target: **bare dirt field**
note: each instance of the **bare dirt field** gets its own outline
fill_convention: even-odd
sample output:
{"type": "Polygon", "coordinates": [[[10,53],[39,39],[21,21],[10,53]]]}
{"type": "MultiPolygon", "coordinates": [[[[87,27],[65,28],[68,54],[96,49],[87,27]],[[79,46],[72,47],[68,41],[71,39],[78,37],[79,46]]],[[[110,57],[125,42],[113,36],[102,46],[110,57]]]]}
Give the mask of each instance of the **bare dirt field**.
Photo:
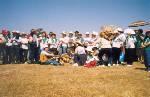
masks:
{"type": "Polygon", "coordinates": [[[104,67],[86,68],[82,67],[62,66],[41,65],[37,64],[20,64],[16,65],[14,64],[8,65],[0,65],[0,97],[150,97],[150,73],[144,71],[144,64],[134,63],[134,66],[130,67],[125,66],[111,67],[104,67]]]}

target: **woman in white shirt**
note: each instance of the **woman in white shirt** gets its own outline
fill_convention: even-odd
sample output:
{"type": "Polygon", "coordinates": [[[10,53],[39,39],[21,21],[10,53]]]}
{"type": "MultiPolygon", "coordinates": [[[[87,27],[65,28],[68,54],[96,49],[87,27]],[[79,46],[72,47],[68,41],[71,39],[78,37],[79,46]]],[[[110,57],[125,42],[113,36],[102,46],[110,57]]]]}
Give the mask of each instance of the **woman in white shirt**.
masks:
{"type": "Polygon", "coordinates": [[[112,61],[113,67],[114,65],[118,65],[122,62],[119,61],[119,59],[121,52],[121,47],[124,46],[124,43],[126,39],[125,35],[124,35],[122,30],[117,30],[117,28],[115,32],[114,30],[115,34],[115,37],[112,41],[112,61]]]}
{"type": "MultiPolygon", "coordinates": [[[[136,37],[134,36],[135,32],[134,31],[130,29],[129,31],[128,29],[128,31],[125,44],[127,45],[125,45],[126,47],[126,51],[125,55],[128,66],[132,66],[135,56],[136,52],[135,51],[135,47],[136,37]]],[[[126,31],[125,30],[125,32],[126,32],[126,31]]]]}
{"type": "Polygon", "coordinates": [[[69,56],[72,56],[75,51],[75,38],[73,34],[73,32],[69,32],[68,39],[69,37],[68,46],[67,52],[69,56]]]}
{"type": "Polygon", "coordinates": [[[85,46],[89,46],[90,43],[91,45],[91,39],[90,34],[91,33],[87,32],[85,34],[84,40],[84,44],[85,46]]]}
{"type": "Polygon", "coordinates": [[[68,44],[69,38],[68,39],[67,34],[68,33],[64,32],[63,31],[62,36],[59,40],[59,54],[62,54],[67,53],[68,44]]]}
{"type": "Polygon", "coordinates": [[[43,50],[45,45],[48,45],[48,40],[46,32],[42,32],[42,34],[40,44],[40,50],[42,51],[43,50]]]}
{"type": "Polygon", "coordinates": [[[57,38],[56,39],[56,35],[57,34],[53,33],[51,34],[51,38],[49,38],[48,43],[50,46],[50,52],[53,52],[56,56],[58,53],[58,49],[57,51],[58,46],[58,42],[59,42],[57,38]]]}
{"type": "Polygon", "coordinates": [[[21,63],[25,63],[27,61],[28,49],[28,41],[29,41],[26,34],[23,34],[21,38],[20,37],[21,47],[21,63]]]}
{"type": "Polygon", "coordinates": [[[100,34],[100,38],[95,42],[98,43],[99,43],[101,50],[100,48],[98,56],[99,58],[99,65],[102,66],[106,66],[104,65],[108,66],[111,66],[111,54],[112,56],[111,52],[112,48],[111,45],[111,41],[105,38],[105,35],[102,31],[100,34]]]}

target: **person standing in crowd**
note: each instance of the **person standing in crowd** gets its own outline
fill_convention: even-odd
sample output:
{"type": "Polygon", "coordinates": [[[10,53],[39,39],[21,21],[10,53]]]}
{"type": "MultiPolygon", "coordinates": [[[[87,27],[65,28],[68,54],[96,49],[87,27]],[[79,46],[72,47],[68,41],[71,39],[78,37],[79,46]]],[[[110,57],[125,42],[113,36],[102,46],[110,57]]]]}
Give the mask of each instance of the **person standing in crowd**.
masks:
{"type": "Polygon", "coordinates": [[[29,46],[29,60],[30,62],[28,63],[38,63],[39,61],[39,48],[40,50],[37,36],[37,31],[33,29],[32,28],[29,38],[29,44],[28,42],[29,46]]]}
{"type": "Polygon", "coordinates": [[[48,43],[50,47],[50,52],[53,52],[55,54],[53,55],[58,55],[58,49],[57,51],[58,46],[58,42],[59,42],[57,38],[55,33],[53,33],[55,32],[51,33],[51,38],[48,39],[48,43]]]}
{"type": "Polygon", "coordinates": [[[78,35],[75,39],[75,42],[84,43],[84,41],[83,37],[81,33],[78,33],[78,35]]]}
{"type": "Polygon", "coordinates": [[[77,42],[77,46],[75,50],[74,58],[74,62],[73,66],[83,66],[85,63],[87,59],[87,57],[85,49],[82,43],[81,42],[77,42]]]}
{"type": "Polygon", "coordinates": [[[85,33],[84,41],[84,45],[87,47],[91,44],[91,40],[90,33],[88,32],[85,33]]]}
{"type": "Polygon", "coordinates": [[[59,41],[59,54],[63,54],[67,53],[68,44],[69,38],[67,37],[67,33],[66,32],[62,32],[62,36],[59,41]]]}
{"type": "Polygon", "coordinates": [[[6,34],[5,37],[6,41],[5,50],[6,51],[5,56],[4,62],[7,64],[9,64],[13,63],[13,59],[12,61],[13,57],[13,48],[12,44],[13,40],[13,37],[11,32],[8,32],[7,36],[6,34]]]}
{"type": "Polygon", "coordinates": [[[146,35],[144,39],[144,43],[143,41],[142,46],[144,49],[144,63],[147,71],[150,72],[150,31],[148,31],[147,30],[146,35]]]}
{"type": "Polygon", "coordinates": [[[94,31],[92,33],[91,40],[93,44],[95,41],[97,41],[97,37],[98,33],[94,31]]]}
{"type": "Polygon", "coordinates": [[[91,48],[98,47],[98,43],[94,44],[94,42],[98,40],[98,33],[94,31],[92,33],[91,40],[89,45],[91,48]]]}
{"type": "Polygon", "coordinates": [[[0,64],[5,64],[5,60],[4,62],[5,58],[5,46],[6,40],[2,33],[0,33],[0,64]]]}
{"type": "Polygon", "coordinates": [[[115,32],[115,36],[113,40],[112,38],[112,63],[114,67],[116,65],[117,66],[121,63],[119,59],[121,52],[121,47],[123,50],[124,44],[124,43],[126,39],[125,34],[124,36],[122,28],[117,28],[116,30],[115,28],[114,34],[115,32]]]}
{"type": "Polygon", "coordinates": [[[136,40],[135,33],[133,29],[128,29],[130,28],[126,29],[125,29],[124,33],[128,34],[127,35],[125,44],[126,46],[126,51],[125,55],[126,59],[128,65],[126,66],[132,66],[133,62],[134,62],[135,54],[136,53],[135,50],[135,46],[136,40]]]}
{"type": "Polygon", "coordinates": [[[79,33],[79,31],[75,31],[74,33],[74,37],[77,38],[79,33]]]}
{"type": "Polygon", "coordinates": [[[72,55],[75,51],[75,42],[74,44],[75,36],[74,38],[73,33],[74,32],[70,31],[68,37],[69,37],[68,46],[67,52],[69,56],[73,56],[72,55]]]}
{"type": "Polygon", "coordinates": [[[104,67],[105,66],[111,66],[111,55],[112,49],[111,44],[111,40],[109,39],[105,36],[105,32],[101,32],[100,34],[100,38],[94,43],[97,44],[97,43],[101,46],[98,46],[102,49],[99,50],[98,58],[99,56],[99,65],[104,67]]]}
{"type": "Polygon", "coordinates": [[[13,52],[11,52],[13,57],[12,58],[13,62],[12,60],[13,64],[19,64],[20,62],[20,42],[19,38],[20,36],[20,32],[18,31],[12,31],[13,35],[12,42],[12,46],[13,52]]]}
{"type": "Polygon", "coordinates": [[[136,31],[136,40],[137,38],[136,45],[136,53],[138,60],[138,61],[142,63],[143,59],[143,47],[142,49],[141,45],[144,40],[143,30],[141,29],[137,30],[136,31]]]}
{"type": "Polygon", "coordinates": [[[21,63],[24,63],[28,61],[27,59],[28,51],[28,40],[29,42],[27,35],[28,34],[23,33],[20,40],[21,44],[21,54],[20,59],[21,57],[21,63]]]}
{"type": "Polygon", "coordinates": [[[47,35],[45,31],[43,31],[40,38],[41,39],[39,45],[40,43],[40,50],[42,51],[45,45],[48,45],[48,40],[47,35]]]}

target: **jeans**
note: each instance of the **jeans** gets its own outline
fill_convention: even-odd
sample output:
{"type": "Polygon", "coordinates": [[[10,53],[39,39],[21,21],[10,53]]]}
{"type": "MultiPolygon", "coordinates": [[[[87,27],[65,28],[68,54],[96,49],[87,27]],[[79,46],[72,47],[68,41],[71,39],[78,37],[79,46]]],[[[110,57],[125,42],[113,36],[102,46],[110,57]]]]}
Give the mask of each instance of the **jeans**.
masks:
{"type": "Polygon", "coordinates": [[[25,63],[27,60],[28,50],[26,49],[22,49],[21,47],[20,55],[20,59],[22,63],[25,63]]]}
{"type": "Polygon", "coordinates": [[[112,49],[110,48],[101,48],[103,49],[99,50],[99,55],[98,53],[99,61],[99,63],[98,61],[99,65],[105,65],[112,64],[112,49]],[[107,61],[104,60],[103,57],[105,54],[107,57],[107,61]]]}
{"type": "Polygon", "coordinates": [[[66,53],[67,53],[67,46],[60,46],[58,52],[59,50],[59,53],[60,55],[66,53]]]}
{"type": "Polygon", "coordinates": [[[74,57],[74,61],[76,64],[77,62],[79,66],[83,66],[85,63],[87,59],[87,55],[85,54],[75,54],[74,57]]]}
{"type": "Polygon", "coordinates": [[[5,49],[6,51],[5,58],[4,62],[5,60],[5,64],[9,64],[14,63],[13,60],[13,47],[11,46],[6,46],[5,49]]]}
{"type": "Polygon", "coordinates": [[[112,57],[113,61],[112,59],[113,64],[120,64],[119,59],[121,51],[121,49],[119,48],[112,48],[112,57]]]}
{"type": "Polygon", "coordinates": [[[20,49],[19,45],[13,45],[12,48],[12,53],[11,51],[12,55],[12,63],[16,64],[14,63],[20,63],[20,49]]]}
{"type": "Polygon", "coordinates": [[[49,60],[45,63],[48,64],[57,65],[61,65],[60,64],[58,61],[54,60],[49,60]]]}
{"type": "Polygon", "coordinates": [[[4,62],[5,58],[6,53],[5,55],[6,52],[4,51],[6,51],[5,46],[4,44],[0,44],[0,64],[5,64],[5,60],[4,62]]]}
{"type": "Polygon", "coordinates": [[[125,54],[125,56],[127,64],[132,65],[135,59],[135,53],[136,55],[135,48],[127,48],[125,54]]]}

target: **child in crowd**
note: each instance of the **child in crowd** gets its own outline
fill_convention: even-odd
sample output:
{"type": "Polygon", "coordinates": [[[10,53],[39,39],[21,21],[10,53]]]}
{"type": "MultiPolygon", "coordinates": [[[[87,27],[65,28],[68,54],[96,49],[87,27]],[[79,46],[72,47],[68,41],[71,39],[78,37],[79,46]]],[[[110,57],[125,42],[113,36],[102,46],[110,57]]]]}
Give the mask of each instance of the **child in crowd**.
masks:
{"type": "Polygon", "coordinates": [[[95,52],[91,49],[93,48],[90,47],[86,48],[87,54],[87,60],[85,64],[84,63],[84,67],[86,67],[90,68],[91,67],[95,67],[96,66],[97,60],[95,59],[97,59],[95,55],[94,54],[95,52]]]}

